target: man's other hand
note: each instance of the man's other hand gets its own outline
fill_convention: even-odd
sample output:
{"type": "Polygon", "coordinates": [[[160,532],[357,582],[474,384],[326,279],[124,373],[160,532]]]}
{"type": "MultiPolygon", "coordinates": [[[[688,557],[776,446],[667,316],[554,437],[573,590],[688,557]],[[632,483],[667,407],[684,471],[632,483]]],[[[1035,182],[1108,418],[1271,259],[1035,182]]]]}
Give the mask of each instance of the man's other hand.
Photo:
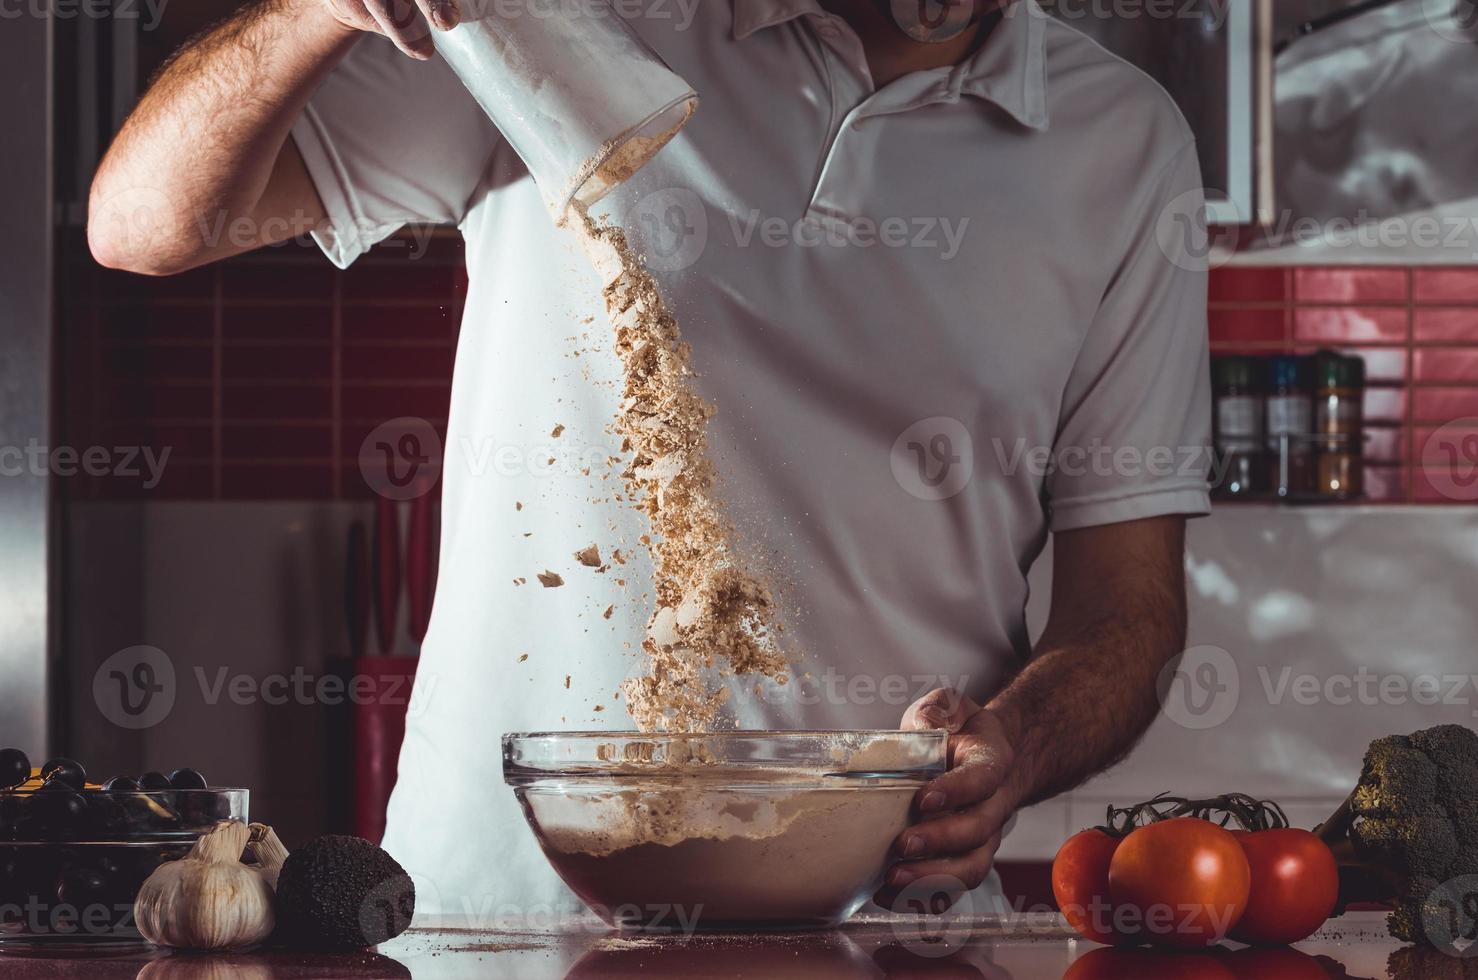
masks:
{"type": "Polygon", "coordinates": [[[937,688],[907,708],[901,727],[905,730],[946,729],[949,733],[949,770],[921,788],[914,800],[915,822],[895,840],[891,856],[894,861],[874,901],[891,910],[901,897],[905,898],[895,911],[941,913],[965,892],[979,886],[989,874],[1004,826],[1019,804],[1010,787],[1014,754],[1000,718],[956,691],[937,688]],[[930,878],[918,900],[906,893],[911,884],[930,878]]]}

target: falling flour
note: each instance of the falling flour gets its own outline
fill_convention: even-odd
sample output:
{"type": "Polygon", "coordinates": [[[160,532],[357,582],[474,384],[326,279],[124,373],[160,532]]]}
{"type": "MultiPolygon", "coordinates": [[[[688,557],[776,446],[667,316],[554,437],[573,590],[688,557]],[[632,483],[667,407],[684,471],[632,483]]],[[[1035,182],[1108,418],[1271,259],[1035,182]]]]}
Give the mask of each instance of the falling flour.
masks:
{"type": "Polygon", "coordinates": [[[715,496],[715,469],[708,454],[707,427],[715,409],[694,390],[690,350],[640,255],[632,249],[621,229],[593,219],[582,205],[572,205],[563,223],[573,229],[601,279],[605,304],[623,371],[622,401],[613,428],[628,455],[623,477],[629,496],[650,520],[650,534],[643,537],[653,560],[656,605],[642,645],[646,658],[645,673],[627,681],[622,689],[629,713],[641,731],[710,731],[727,696],[713,675],[762,676],[781,684],[787,681],[788,661],[778,647],[773,594],[763,581],[742,566],[731,545],[731,529],[715,496]]]}

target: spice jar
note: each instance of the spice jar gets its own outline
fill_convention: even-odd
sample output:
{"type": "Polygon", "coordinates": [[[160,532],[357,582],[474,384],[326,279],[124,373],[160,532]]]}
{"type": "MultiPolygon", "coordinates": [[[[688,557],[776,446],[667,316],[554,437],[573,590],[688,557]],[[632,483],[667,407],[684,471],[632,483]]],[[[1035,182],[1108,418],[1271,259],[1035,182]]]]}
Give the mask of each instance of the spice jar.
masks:
{"type": "Polygon", "coordinates": [[[1362,358],[1341,355],[1332,351],[1321,351],[1315,357],[1314,368],[1315,381],[1314,422],[1318,446],[1315,488],[1317,494],[1328,499],[1349,499],[1363,494],[1363,399],[1365,383],[1365,365],[1362,358]]]}
{"type": "Polygon", "coordinates": [[[1214,434],[1217,458],[1212,490],[1216,496],[1226,498],[1246,498],[1267,491],[1264,418],[1265,406],[1264,363],[1255,357],[1227,356],[1213,359],[1214,434]]]}
{"type": "Polygon", "coordinates": [[[1311,381],[1312,365],[1307,357],[1281,356],[1271,359],[1268,368],[1268,389],[1265,401],[1266,441],[1272,490],[1281,498],[1293,498],[1310,495],[1314,491],[1316,473],[1313,405],[1311,381]]]}

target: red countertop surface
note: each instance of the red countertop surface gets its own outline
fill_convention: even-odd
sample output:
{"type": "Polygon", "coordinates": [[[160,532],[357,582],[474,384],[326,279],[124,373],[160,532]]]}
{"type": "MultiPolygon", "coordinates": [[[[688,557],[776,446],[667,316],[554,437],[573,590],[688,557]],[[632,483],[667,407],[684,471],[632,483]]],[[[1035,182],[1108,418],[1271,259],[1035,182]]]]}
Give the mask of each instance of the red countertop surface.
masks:
{"type": "Polygon", "coordinates": [[[856,978],[907,978],[911,980],[1091,980],[1164,976],[1213,980],[1232,978],[1421,978],[1478,976],[1478,955],[1463,960],[1432,951],[1393,954],[1402,947],[1386,935],[1383,914],[1353,913],[1332,921],[1322,933],[1292,949],[1175,954],[1111,951],[1072,939],[1056,916],[1028,915],[1012,921],[945,919],[923,927],[914,919],[858,919],[840,931],[750,936],[654,937],[606,932],[595,920],[568,924],[559,932],[457,927],[417,929],[373,951],[344,955],[307,955],[268,951],[228,955],[173,955],[142,948],[90,955],[64,951],[0,952],[0,978],[31,978],[257,980],[264,978],[515,978],[521,980],[648,977],[837,980],[856,978]]]}

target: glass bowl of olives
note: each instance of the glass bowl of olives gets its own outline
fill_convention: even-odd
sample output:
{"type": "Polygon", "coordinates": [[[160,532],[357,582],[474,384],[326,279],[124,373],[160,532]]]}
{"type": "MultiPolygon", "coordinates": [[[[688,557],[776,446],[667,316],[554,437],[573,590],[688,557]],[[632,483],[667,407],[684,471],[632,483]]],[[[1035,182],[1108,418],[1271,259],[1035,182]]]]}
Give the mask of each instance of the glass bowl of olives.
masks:
{"type": "Polygon", "coordinates": [[[83,766],[69,758],[52,759],[35,769],[21,750],[4,749],[0,751],[0,949],[18,946],[97,946],[101,944],[143,942],[133,922],[133,903],[142,884],[161,863],[183,857],[201,836],[221,820],[248,821],[249,794],[246,789],[210,787],[204,777],[192,768],[114,777],[100,784],[90,782],[83,766]]]}

